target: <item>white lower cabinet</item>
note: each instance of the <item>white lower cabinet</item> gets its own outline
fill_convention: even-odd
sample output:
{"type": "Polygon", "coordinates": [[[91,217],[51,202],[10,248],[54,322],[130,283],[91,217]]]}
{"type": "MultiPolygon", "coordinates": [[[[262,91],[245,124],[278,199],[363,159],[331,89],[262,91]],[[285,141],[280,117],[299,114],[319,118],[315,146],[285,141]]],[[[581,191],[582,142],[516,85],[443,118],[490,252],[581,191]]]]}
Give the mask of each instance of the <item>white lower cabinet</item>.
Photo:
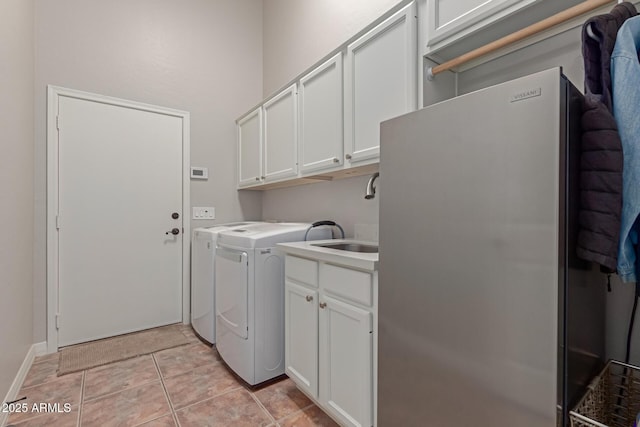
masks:
{"type": "Polygon", "coordinates": [[[315,401],[317,405],[343,426],[361,427],[374,425],[375,399],[375,388],[374,373],[376,362],[374,340],[377,321],[377,298],[361,299],[362,295],[376,295],[377,273],[363,271],[287,255],[285,267],[285,360],[286,372],[299,388],[315,401]],[[299,266],[315,262],[320,268],[309,268],[307,277],[300,274],[299,266]]]}
{"type": "Polygon", "coordinates": [[[318,397],[318,303],[317,292],[286,280],[285,285],[285,364],[287,374],[296,382],[297,386],[313,397],[318,397]]]}
{"type": "Polygon", "coordinates": [[[326,402],[328,411],[345,425],[352,426],[373,426],[373,393],[372,316],[370,312],[324,295],[320,300],[320,320],[319,347],[321,380],[320,385],[320,402],[326,402]]]}

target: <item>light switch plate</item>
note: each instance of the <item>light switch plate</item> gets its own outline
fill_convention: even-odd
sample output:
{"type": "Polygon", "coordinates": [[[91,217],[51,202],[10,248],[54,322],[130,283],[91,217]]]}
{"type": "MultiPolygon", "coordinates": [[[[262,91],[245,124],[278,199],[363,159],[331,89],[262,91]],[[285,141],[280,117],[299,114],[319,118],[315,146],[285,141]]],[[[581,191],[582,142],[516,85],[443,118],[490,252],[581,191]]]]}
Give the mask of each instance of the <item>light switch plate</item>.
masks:
{"type": "Polygon", "coordinates": [[[193,213],[192,215],[192,219],[197,220],[204,220],[204,219],[208,220],[215,219],[215,208],[213,207],[193,207],[192,209],[193,213]]]}

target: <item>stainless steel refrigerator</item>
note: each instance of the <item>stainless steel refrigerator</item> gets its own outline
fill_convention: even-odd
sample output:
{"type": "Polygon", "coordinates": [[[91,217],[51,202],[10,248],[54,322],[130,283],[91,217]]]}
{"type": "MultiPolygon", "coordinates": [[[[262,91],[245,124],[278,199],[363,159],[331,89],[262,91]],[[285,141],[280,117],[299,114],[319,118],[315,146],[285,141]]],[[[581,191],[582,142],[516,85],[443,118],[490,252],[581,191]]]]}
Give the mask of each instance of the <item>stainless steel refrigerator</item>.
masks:
{"type": "Polygon", "coordinates": [[[606,277],[574,256],[577,227],[581,93],[555,68],[458,97],[381,123],[380,218],[378,426],[476,427],[553,426],[566,424],[566,414],[604,363],[604,297],[606,277]]]}

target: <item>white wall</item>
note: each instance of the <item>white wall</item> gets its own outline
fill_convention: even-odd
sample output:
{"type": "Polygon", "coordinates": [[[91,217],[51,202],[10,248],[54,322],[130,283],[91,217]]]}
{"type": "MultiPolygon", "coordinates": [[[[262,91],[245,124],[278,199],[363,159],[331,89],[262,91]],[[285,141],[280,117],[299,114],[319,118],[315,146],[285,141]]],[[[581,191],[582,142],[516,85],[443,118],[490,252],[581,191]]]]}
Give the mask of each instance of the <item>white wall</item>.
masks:
{"type": "Polygon", "coordinates": [[[318,1],[304,0],[264,0],[264,39],[263,43],[264,55],[264,71],[263,80],[265,97],[274,92],[342,44],[384,13],[400,2],[400,0],[326,0],[318,1]]]}
{"type": "MultiPolygon", "coordinates": [[[[399,3],[399,0],[334,0],[312,1],[288,0],[264,0],[264,38],[263,45],[264,59],[263,92],[265,97],[279,89],[399,3]]],[[[378,224],[378,199],[364,201],[365,188],[368,177],[358,177],[331,182],[268,191],[263,194],[263,219],[306,221],[332,219],[344,226],[348,235],[353,236],[355,223],[378,224]]]]}
{"type": "MultiPolygon", "coordinates": [[[[191,185],[192,206],[215,206],[217,217],[215,223],[243,219],[259,219],[261,215],[261,194],[254,192],[237,192],[235,188],[235,119],[262,99],[262,2],[255,0],[108,0],[35,0],[36,92],[36,222],[34,306],[35,310],[34,336],[36,341],[46,340],[46,256],[45,251],[46,199],[45,152],[46,85],[50,84],[189,111],[191,115],[191,165],[209,167],[209,181],[193,181],[191,185]]],[[[212,225],[213,221],[192,221],[192,227],[212,225]]]]}
{"type": "MultiPolygon", "coordinates": [[[[459,94],[470,92],[485,87],[533,73],[555,67],[562,67],[564,73],[574,84],[578,89],[583,90],[584,82],[584,67],[581,49],[581,27],[577,27],[530,46],[458,74],[458,90],[459,94]]],[[[438,77],[433,82],[425,81],[425,87],[437,83],[438,77]]]]}
{"type": "Polygon", "coordinates": [[[0,398],[4,398],[22,363],[28,350],[33,342],[32,267],[33,261],[33,238],[34,112],[34,96],[33,13],[34,5],[33,0],[3,0],[0,4],[0,87],[2,91],[0,98],[0,182],[0,223],[2,227],[2,235],[0,239],[0,398]]]}
{"type": "MultiPolygon", "coordinates": [[[[263,219],[268,220],[275,220],[312,222],[320,220],[334,220],[344,228],[346,234],[351,237],[354,235],[354,227],[355,223],[362,224],[377,225],[379,221],[379,197],[367,201],[364,198],[368,176],[363,177],[350,178],[332,182],[325,182],[267,191],[263,197],[263,219]]],[[[381,190],[382,177],[375,181],[377,189],[381,190]]],[[[335,236],[340,235],[336,232],[335,236]]]]}

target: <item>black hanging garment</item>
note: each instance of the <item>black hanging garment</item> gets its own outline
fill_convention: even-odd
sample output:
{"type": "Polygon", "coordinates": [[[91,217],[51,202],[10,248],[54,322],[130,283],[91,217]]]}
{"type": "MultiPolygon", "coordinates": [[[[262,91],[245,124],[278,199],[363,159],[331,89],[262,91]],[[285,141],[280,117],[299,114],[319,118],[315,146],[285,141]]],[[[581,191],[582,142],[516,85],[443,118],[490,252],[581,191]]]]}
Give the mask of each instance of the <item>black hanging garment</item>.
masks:
{"type": "Polygon", "coordinates": [[[627,19],[638,14],[632,3],[625,2],[615,6],[610,13],[593,17],[586,22],[582,31],[582,42],[585,71],[585,95],[581,120],[582,128],[580,167],[580,186],[579,229],[577,245],[577,255],[582,259],[596,263],[602,266],[603,271],[612,272],[616,270],[621,221],[623,153],[616,123],[612,111],[612,103],[610,61],[618,30],[627,19]],[[592,37],[587,33],[588,26],[599,41],[592,37]]]}

